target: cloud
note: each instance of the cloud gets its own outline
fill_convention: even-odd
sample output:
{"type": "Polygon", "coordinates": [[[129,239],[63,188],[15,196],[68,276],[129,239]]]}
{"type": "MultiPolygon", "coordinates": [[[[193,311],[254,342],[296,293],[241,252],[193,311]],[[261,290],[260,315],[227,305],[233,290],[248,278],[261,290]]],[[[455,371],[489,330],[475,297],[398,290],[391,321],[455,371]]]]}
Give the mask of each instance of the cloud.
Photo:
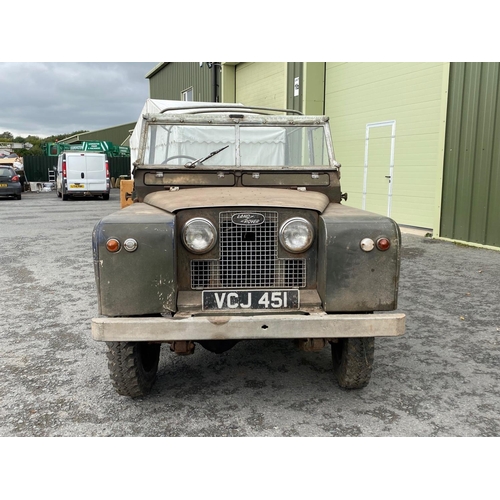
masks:
{"type": "Polygon", "coordinates": [[[0,63],[0,132],[9,131],[15,136],[65,134],[80,130],[95,130],[114,126],[135,121],[138,117],[145,101],[149,96],[149,83],[144,76],[158,63],[138,62],[116,63],[110,62],[46,63],[42,62],[24,63],[0,63]]]}

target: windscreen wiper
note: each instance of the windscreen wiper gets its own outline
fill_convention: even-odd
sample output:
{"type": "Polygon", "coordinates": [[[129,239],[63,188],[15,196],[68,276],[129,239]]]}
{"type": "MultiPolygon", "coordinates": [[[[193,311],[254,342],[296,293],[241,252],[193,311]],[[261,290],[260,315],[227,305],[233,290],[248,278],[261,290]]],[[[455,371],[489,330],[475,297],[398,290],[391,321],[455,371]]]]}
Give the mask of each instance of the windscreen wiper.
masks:
{"type": "Polygon", "coordinates": [[[226,146],[218,150],[211,152],[208,156],[189,162],[184,165],[187,168],[195,168],[196,165],[202,163],[208,159],[212,158],[212,157],[229,147],[229,145],[226,146]]]}

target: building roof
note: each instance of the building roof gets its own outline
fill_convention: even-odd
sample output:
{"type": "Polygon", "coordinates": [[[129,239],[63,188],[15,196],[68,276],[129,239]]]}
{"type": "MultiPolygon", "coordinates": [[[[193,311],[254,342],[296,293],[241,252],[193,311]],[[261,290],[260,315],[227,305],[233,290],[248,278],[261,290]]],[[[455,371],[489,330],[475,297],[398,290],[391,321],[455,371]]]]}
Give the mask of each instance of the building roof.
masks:
{"type": "Polygon", "coordinates": [[[162,69],[170,63],[168,62],[159,62],[154,68],[148,72],[145,76],[146,79],[149,79],[157,73],[162,69]]]}
{"type": "Polygon", "coordinates": [[[57,142],[61,142],[70,144],[77,143],[88,140],[107,140],[119,145],[129,145],[124,143],[128,141],[129,134],[134,128],[137,122],[132,122],[101,129],[79,133],[65,138],[57,142]]]}

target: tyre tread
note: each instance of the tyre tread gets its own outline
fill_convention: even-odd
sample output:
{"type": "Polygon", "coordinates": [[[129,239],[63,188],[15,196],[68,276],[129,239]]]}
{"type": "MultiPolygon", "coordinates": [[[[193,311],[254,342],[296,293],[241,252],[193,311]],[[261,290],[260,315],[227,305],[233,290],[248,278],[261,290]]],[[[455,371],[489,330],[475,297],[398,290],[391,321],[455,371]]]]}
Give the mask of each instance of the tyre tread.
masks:
{"type": "Polygon", "coordinates": [[[338,343],[332,345],[332,355],[335,375],[340,386],[345,389],[360,389],[366,387],[370,381],[374,359],[374,337],[361,337],[359,338],[351,338],[339,339],[338,343]]]}
{"type": "Polygon", "coordinates": [[[107,355],[109,372],[115,390],[118,394],[134,398],[144,396],[150,393],[152,386],[155,382],[158,365],[160,349],[160,345],[152,344],[148,347],[152,352],[155,358],[152,368],[146,372],[143,365],[140,346],[138,342],[107,342],[108,348],[107,355]]]}

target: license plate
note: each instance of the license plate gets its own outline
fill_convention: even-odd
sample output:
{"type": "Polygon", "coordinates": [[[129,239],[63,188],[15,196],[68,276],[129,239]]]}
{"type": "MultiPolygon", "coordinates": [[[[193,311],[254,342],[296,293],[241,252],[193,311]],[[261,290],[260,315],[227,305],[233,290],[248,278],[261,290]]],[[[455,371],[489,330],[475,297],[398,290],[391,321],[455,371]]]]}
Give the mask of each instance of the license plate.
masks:
{"type": "Polygon", "coordinates": [[[268,291],[258,290],[244,291],[203,291],[202,296],[203,310],[237,310],[254,309],[263,310],[299,309],[299,290],[272,290],[268,291]]]}
{"type": "Polygon", "coordinates": [[[7,184],[1,183],[0,186],[0,188],[6,188],[7,186],[7,184]]]}
{"type": "Polygon", "coordinates": [[[85,186],[84,184],[76,183],[72,184],[70,184],[70,188],[74,189],[75,188],[84,188],[85,186]]]}

